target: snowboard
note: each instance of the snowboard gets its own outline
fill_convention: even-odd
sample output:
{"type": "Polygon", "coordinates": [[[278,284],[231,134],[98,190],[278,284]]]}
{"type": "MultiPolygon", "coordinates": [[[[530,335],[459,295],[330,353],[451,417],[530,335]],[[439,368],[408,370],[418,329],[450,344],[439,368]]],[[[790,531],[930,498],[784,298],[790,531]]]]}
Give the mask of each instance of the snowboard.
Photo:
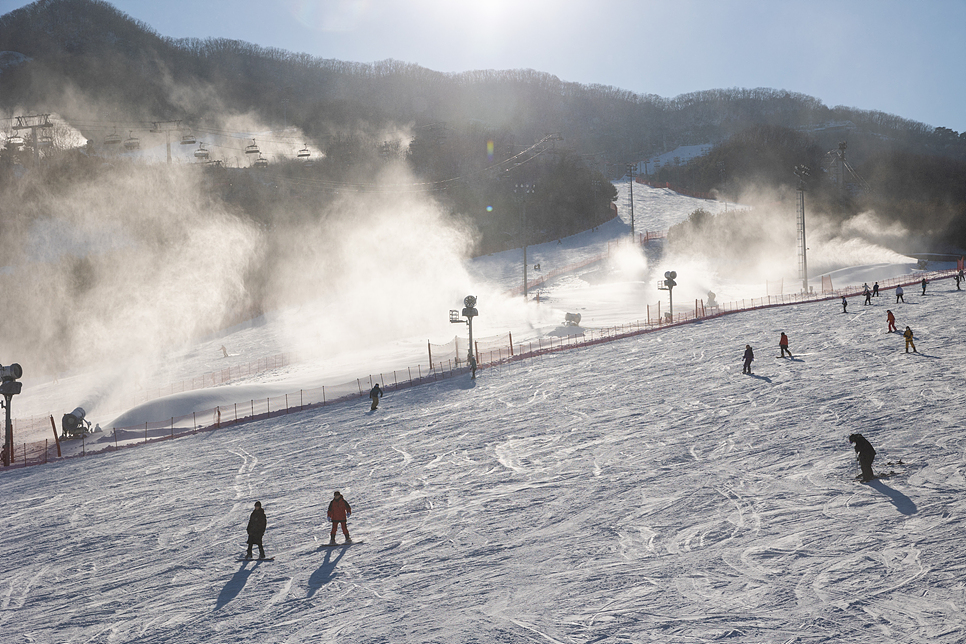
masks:
{"type": "Polygon", "coordinates": [[[247,562],[263,562],[274,561],[275,559],[274,557],[258,558],[248,558],[242,557],[236,560],[238,561],[247,562]]]}
{"type": "MultiPolygon", "coordinates": [[[[893,476],[897,473],[895,471],[891,471],[887,473],[884,472],[876,473],[873,479],[874,480],[880,479],[884,480],[888,479],[893,476]]],[[[867,483],[870,481],[863,481],[861,475],[857,475],[853,480],[857,482],[863,483],[867,483]]]]}

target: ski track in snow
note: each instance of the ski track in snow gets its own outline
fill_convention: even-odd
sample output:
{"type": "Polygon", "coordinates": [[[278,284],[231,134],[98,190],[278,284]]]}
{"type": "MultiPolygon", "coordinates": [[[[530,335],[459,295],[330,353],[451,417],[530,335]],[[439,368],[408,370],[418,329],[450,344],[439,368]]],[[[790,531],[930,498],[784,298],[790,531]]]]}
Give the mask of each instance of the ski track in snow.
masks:
{"type": "Polygon", "coordinates": [[[924,306],[898,307],[900,322],[922,330],[918,355],[904,353],[900,336],[882,333],[887,303],[844,317],[830,302],[759,310],[482,370],[476,381],[460,378],[395,392],[370,416],[367,402],[351,402],[103,455],[6,472],[0,478],[5,554],[0,569],[0,623],[4,641],[50,643],[284,642],[288,644],[405,642],[600,643],[636,642],[835,643],[958,643],[966,640],[966,564],[962,563],[966,481],[964,354],[959,318],[966,295],[938,283],[924,306]],[[354,507],[349,529],[362,544],[329,549],[325,508],[337,488],[354,507]],[[856,465],[846,437],[856,430],[868,436],[878,451],[875,470],[896,475],[864,486],[853,481],[856,465]],[[267,508],[266,549],[274,562],[243,561],[248,515],[256,499],[267,508]],[[795,360],[774,358],[779,330],[790,333],[795,360]],[[757,350],[753,376],[741,375],[740,356],[746,342],[757,350]]]}

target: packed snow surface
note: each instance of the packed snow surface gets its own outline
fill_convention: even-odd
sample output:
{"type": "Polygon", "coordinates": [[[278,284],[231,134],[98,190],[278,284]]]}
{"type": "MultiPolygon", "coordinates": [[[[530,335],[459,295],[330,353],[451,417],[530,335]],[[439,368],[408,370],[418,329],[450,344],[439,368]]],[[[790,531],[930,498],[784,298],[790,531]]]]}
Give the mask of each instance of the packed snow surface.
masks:
{"type": "MultiPolygon", "coordinates": [[[[836,300],[745,312],[483,370],[475,381],[465,376],[388,394],[374,413],[366,401],[344,403],[116,452],[5,472],[0,475],[5,556],[0,567],[0,624],[5,642],[190,642],[368,643],[383,642],[522,642],[950,643],[966,641],[966,564],[962,562],[966,508],[966,442],[961,423],[966,407],[961,314],[966,294],[946,280],[933,282],[925,296],[909,288],[901,305],[888,290],[866,307],[856,298],[845,314],[836,300]],[[327,548],[326,506],[336,489],[353,505],[349,528],[357,546],[327,548]],[[273,562],[242,561],[248,515],[258,499],[269,517],[264,544],[273,562]],[[863,433],[878,450],[875,469],[892,477],[861,485],[848,434],[863,433]],[[886,332],[886,309],[915,331],[918,353],[905,353],[901,336],[886,332]],[[740,359],[746,343],[756,349],[752,375],[742,375],[740,359]],[[789,334],[794,359],[776,359],[781,331],[789,334]]],[[[585,301],[603,300],[614,284],[582,285],[585,301]]],[[[545,294],[562,298],[577,285],[565,281],[545,294]]],[[[207,356],[222,343],[216,338],[196,353],[207,356]]]]}

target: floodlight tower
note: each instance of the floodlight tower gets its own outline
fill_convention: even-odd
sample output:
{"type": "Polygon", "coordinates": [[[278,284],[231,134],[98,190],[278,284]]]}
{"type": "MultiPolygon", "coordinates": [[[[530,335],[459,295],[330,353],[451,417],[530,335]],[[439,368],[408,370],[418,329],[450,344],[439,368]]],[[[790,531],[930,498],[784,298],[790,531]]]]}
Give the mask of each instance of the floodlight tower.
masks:
{"type": "Polygon", "coordinates": [[[6,367],[0,366],[0,395],[4,397],[5,417],[5,438],[2,458],[4,466],[8,466],[12,463],[13,447],[13,432],[11,414],[11,402],[14,395],[21,393],[23,383],[16,381],[23,376],[21,365],[15,363],[6,367]]]}
{"type": "Polygon", "coordinates": [[[672,323],[673,321],[673,289],[677,284],[676,279],[677,275],[676,271],[666,271],[664,275],[666,279],[658,282],[658,288],[661,290],[669,290],[669,313],[672,323]]]}
{"type": "Polygon", "coordinates": [[[535,189],[535,183],[521,183],[515,185],[514,192],[522,195],[522,219],[523,267],[523,295],[526,302],[528,298],[527,258],[527,248],[528,242],[526,212],[527,196],[533,193],[535,189]]]}
{"type": "Polygon", "coordinates": [[[627,171],[630,182],[630,204],[631,226],[631,234],[632,240],[635,236],[634,207],[633,190],[634,178],[636,170],[636,164],[630,163],[627,166],[627,171]]]}

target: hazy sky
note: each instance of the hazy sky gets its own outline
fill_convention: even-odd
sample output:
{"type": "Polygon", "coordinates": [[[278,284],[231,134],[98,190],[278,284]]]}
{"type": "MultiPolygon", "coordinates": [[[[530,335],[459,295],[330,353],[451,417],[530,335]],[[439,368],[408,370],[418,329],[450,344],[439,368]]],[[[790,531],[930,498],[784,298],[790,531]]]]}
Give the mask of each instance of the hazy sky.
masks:
{"type": "MultiPolygon", "coordinates": [[[[390,58],[448,72],[482,69],[532,69],[550,73],[565,81],[610,85],[641,93],[668,97],[699,90],[731,87],[784,89],[814,96],[830,107],[840,105],[886,112],[931,125],[966,131],[966,0],[809,0],[805,2],[781,0],[519,0],[115,0],[112,5],[167,37],[230,38],[326,58],[369,63],[390,58]]],[[[0,0],[0,14],[30,3],[20,0],[0,0]]]]}

